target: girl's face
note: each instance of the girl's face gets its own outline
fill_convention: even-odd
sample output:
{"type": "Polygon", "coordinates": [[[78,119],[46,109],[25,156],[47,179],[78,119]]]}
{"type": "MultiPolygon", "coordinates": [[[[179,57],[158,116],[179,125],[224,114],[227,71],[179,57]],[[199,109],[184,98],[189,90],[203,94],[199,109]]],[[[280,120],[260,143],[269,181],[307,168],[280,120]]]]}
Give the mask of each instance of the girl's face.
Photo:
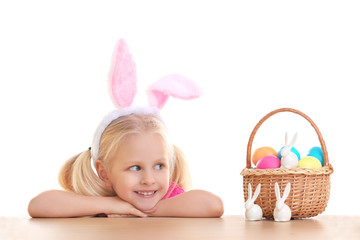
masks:
{"type": "Polygon", "coordinates": [[[110,171],[108,174],[109,181],[117,195],[123,200],[131,204],[140,210],[149,210],[155,206],[162,197],[166,194],[169,187],[169,168],[168,149],[163,138],[159,134],[147,133],[135,134],[128,137],[126,139],[117,150],[110,161],[110,171]]]}

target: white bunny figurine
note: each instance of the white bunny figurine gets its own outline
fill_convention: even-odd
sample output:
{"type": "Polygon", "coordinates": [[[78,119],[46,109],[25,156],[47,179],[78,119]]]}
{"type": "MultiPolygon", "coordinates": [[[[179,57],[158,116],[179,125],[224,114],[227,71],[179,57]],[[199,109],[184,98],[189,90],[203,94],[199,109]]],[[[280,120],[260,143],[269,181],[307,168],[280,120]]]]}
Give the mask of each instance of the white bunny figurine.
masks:
{"type": "Polygon", "coordinates": [[[245,219],[247,220],[254,221],[261,220],[263,216],[263,212],[260,206],[254,203],[260,192],[261,188],[261,184],[258,184],[253,197],[252,196],[252,188],[250,182],[248,185],[248,198],[245,204],[246,211],[245,214],[245,219]]]}
{"type": "Polygon", "coordinates": [[[294,136],[289,146],[288,144],[287,137],[287,133],[285,133],[285,145],[283,149],[281,151],[281,167],[286,168],[296,168],[298,165],[298,160],[299,160],[296,154],[290,150],[293,148],[297,138],[297,132],[294,136]]]}
{"type": "Polygon", "coordinates": [[[289,194],[290,193],[291,185],[290,183],[287,184],[284,191],[282,198],[280,194],[280,189],[278,184],[276,181],[275,186],[275,190],[276,200],[277,198],[276,206],[273,213],[274,219],[276,221],[289,221],[291,218],[291,210],[288,205],[285,204],[285,201],[289,194]]]}

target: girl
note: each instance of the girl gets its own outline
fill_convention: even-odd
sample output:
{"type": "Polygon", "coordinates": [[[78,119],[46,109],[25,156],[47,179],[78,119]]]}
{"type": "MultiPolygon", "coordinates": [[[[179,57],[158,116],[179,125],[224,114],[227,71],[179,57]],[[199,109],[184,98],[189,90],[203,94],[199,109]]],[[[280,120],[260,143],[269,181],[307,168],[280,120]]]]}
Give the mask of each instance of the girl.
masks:
{"type": "Polygon", "coordinates": [[[180,149],[170,143],[165,126],[159,114],[159,110],[165,103],[169,95],[184,99],[188,99],[199,96],[199,89],[182,76],[176,75],[165,77],[149,88],[149,101],[151,106],[139,108],[130,106],[136,93],[136,89],[134,65],[124,40],[120,40],[115,51],[111,81],[112,93],[115,103],[121,108],[106,116],[99,126],[95,134],[92,147],[67,161],[62,168],[59,175],[59,182],[66,191],[51,190],[42,193],[31,200],[28,207],[29,214],[33,217],[73,217],[103,215],[110,217],[135,216],[143,217],[150,216],[199,217],[220,217],[223,213],[223,205],[220,198],[209,192],[198,190],[184,191],[190,188],[191,182],[184,156],[180,149]],[[97,173],[92,170],[92,161],[97,173]]]}

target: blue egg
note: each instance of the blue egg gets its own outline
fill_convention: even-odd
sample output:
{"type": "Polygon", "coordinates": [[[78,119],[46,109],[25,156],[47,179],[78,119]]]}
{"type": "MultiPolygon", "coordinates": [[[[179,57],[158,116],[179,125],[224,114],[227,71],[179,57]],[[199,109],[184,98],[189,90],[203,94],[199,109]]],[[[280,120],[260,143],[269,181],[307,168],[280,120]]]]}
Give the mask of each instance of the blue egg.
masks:
{"type": "MultiPolygon", "coordinates": [[[[297,156],[299,161],[301,159],[300,154],[296,148],[294,147],[292,147],[291,152],[295,153],[297,156]]],[[[281,148],[278,154],[279,158],[280,160],[282,156],[281,155],[281,151],[285,146],[281,148]]]]}
{"type": "Polygon", "coordinates": [[[324,157],[321,147],[314,147],[310,149],[308,154],[306,155],[308,156],[312,156],[316,158],[321,162],[322,166],[324,166],[324,157]]]}

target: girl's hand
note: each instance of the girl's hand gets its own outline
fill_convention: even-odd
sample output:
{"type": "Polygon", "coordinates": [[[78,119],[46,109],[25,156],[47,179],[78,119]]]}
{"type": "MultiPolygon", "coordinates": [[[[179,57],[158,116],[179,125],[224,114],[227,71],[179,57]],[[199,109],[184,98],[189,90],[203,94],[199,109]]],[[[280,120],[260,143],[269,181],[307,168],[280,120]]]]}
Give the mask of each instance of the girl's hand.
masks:
{"type": "MultiPolygon", "coordinates": [[[[158,207],[156,206],[151,209],[143,211],[143,215],[144,213],[146,218],[148,216],[153,216],[153,214],[157,211],[158,207]]],[[[120,217],[118,218],[125,217],[135,216],[133,213],[133,215],[125,214],[107,214],[107,217],[111,218],[115,218],[120,217]]],[[[138,216],[140,217],[145,217],[143,216],[138,216]]],[[[135,209],[137,210],[136,207],[135,209]]],[[[135,215],[137,216],[139,215],[135,215]]]]}
{"type": "Polygon", "coordinates": [[[106,209],[105,213],[109,218],[124,217],[134,216],[143,217],[147,217],[147,214],[139,210],[132,205],[116,196],[114,197],[106,197],[106,201],[104,205],[106,209]]]}

